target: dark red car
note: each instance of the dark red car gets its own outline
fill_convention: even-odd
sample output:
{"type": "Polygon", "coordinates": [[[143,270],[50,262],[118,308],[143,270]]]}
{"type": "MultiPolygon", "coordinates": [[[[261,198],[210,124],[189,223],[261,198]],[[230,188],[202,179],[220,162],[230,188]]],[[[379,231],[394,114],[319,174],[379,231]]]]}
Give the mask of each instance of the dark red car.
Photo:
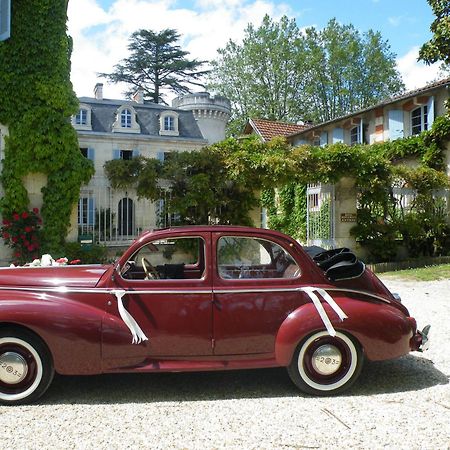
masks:
{"type": "Polygon", "coordinates": [[[294,240],[276,231],[230,226],[202,226],[166,229],[143,233],[114,265],[6,268],[0,270],[0,402],[8,405],[34,401],[46,391],[55,372],[64,375],[81,375],[122,372],[193,371],[259,368],[285,366],[295,384],[304,392],[321,395],[336,394],[351,386],[360,373],[364,358],[374,361],[395,358],[427,346],[427,332],[417,332],[416,322],[399,300],[347,249],[327,251],[303,248],[294,240]]]}

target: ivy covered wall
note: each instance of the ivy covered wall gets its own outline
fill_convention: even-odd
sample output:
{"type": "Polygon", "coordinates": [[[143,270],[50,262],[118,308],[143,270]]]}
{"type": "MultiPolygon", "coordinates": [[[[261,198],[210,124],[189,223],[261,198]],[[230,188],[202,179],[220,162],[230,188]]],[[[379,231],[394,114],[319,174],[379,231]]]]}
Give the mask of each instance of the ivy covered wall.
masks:
{"type": "Polygon", "coordinates": [[[81,185],[88,182],[93,173],[92,164],[80,153],[76,133],[70,122],[70,117],[77,112],[78,103],[70,81],[70,59],[72,42],[66,33],[68,0],[13,0],[12,5],[12,38],[0,43],[0,123],[8,127],[10,136],[5,138],[5,150],[1,180],[5,193],[0,205],[4,219],[31,208],[23,180],[27,174],[40,173],[47,177],[47,185],[42,189],[43,195],[42,215],[43,219],[42,242],[44,251],[58,251],[63,244],[69,228],[72,209],[78,198],[81,185]]]}

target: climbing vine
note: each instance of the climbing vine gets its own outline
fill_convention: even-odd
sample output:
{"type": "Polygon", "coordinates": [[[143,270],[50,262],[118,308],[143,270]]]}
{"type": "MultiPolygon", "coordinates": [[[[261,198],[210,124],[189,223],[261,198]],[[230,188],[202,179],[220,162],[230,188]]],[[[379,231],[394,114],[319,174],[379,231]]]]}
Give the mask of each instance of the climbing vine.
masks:
{"type": "Polygon", "coordinates": [[[78,104],[69,79],[70,69],[71,39],[66,35],[67,1],[37,0],[14,0],[12,4],[12,34],[10,39],[0,43],[0,96],[1,100],[0,122],[8,127],[9,135],[5,139],[5,150],[1,180],[5,193],[0,205],[3,216],[9,217],[15,213],[29,209],[29,200],[23,179],[29,174],[41,173],[46,175],[48,181],[43,189],[43,205],[42,209],[43,227],[41,234],[44,251],[59,251],[63,245],[69,228],[73,205],[77,202],[81,185],[88,182],[93,173],[92,163],[84,158],[79,150],[76,132],[70,124],[70,117],[77,112],[78,104]]]}

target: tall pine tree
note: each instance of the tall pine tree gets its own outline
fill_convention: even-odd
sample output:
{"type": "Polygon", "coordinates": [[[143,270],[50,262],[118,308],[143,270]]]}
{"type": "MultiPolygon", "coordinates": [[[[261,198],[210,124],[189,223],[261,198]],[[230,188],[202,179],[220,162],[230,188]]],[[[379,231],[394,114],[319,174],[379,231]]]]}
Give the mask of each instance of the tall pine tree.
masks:
{"type": "Polygon", "coordinates": [[[129,97],[133,95],[137,89],[142,89],[145,98],[149,99],[155,103],[164,103],[164,90],[171,91],[177,94],[182,94],[191,92],[189,85],[202,86],[201,79],[208,71],[199,69],[206,61],[190,60],[186,58],[189,52],[182,50],[180,46],[175,44],[181,36],[173,29],[165,29],[158,33],[142,29],[131,34],[128,48],[131,55],[116,65],[113,72],[109,74],[105,73],[99,74],[114,83],[125,82],[129,87],[125,94],[129,97]]]}

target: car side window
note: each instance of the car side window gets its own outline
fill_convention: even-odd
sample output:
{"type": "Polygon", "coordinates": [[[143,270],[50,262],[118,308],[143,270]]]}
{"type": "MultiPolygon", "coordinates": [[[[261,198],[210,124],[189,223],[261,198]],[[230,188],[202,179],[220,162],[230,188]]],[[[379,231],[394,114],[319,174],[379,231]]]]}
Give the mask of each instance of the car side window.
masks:
{"type": "Polygon", "coordinates": [[[297,278],[300,274],[300,268],[291,255],[279,245],[271,241],[253,237],[224,236],[219,239],[217,249],[217,260],[219,276],[224,279],[235,279],[252,278],[256,279],[277,278],[297,278]]]}
{"type": "Polygon", "coordinates": [[[165,279],[199,279],[203,278],[205,269],[205,261],[204,240],[198,237],[183,237],[181,238],[175,238],[161,239],[149,242],[138,250],[127,262],[121,270],[122,277],[128,279],[146,280],[165,279]]]}

